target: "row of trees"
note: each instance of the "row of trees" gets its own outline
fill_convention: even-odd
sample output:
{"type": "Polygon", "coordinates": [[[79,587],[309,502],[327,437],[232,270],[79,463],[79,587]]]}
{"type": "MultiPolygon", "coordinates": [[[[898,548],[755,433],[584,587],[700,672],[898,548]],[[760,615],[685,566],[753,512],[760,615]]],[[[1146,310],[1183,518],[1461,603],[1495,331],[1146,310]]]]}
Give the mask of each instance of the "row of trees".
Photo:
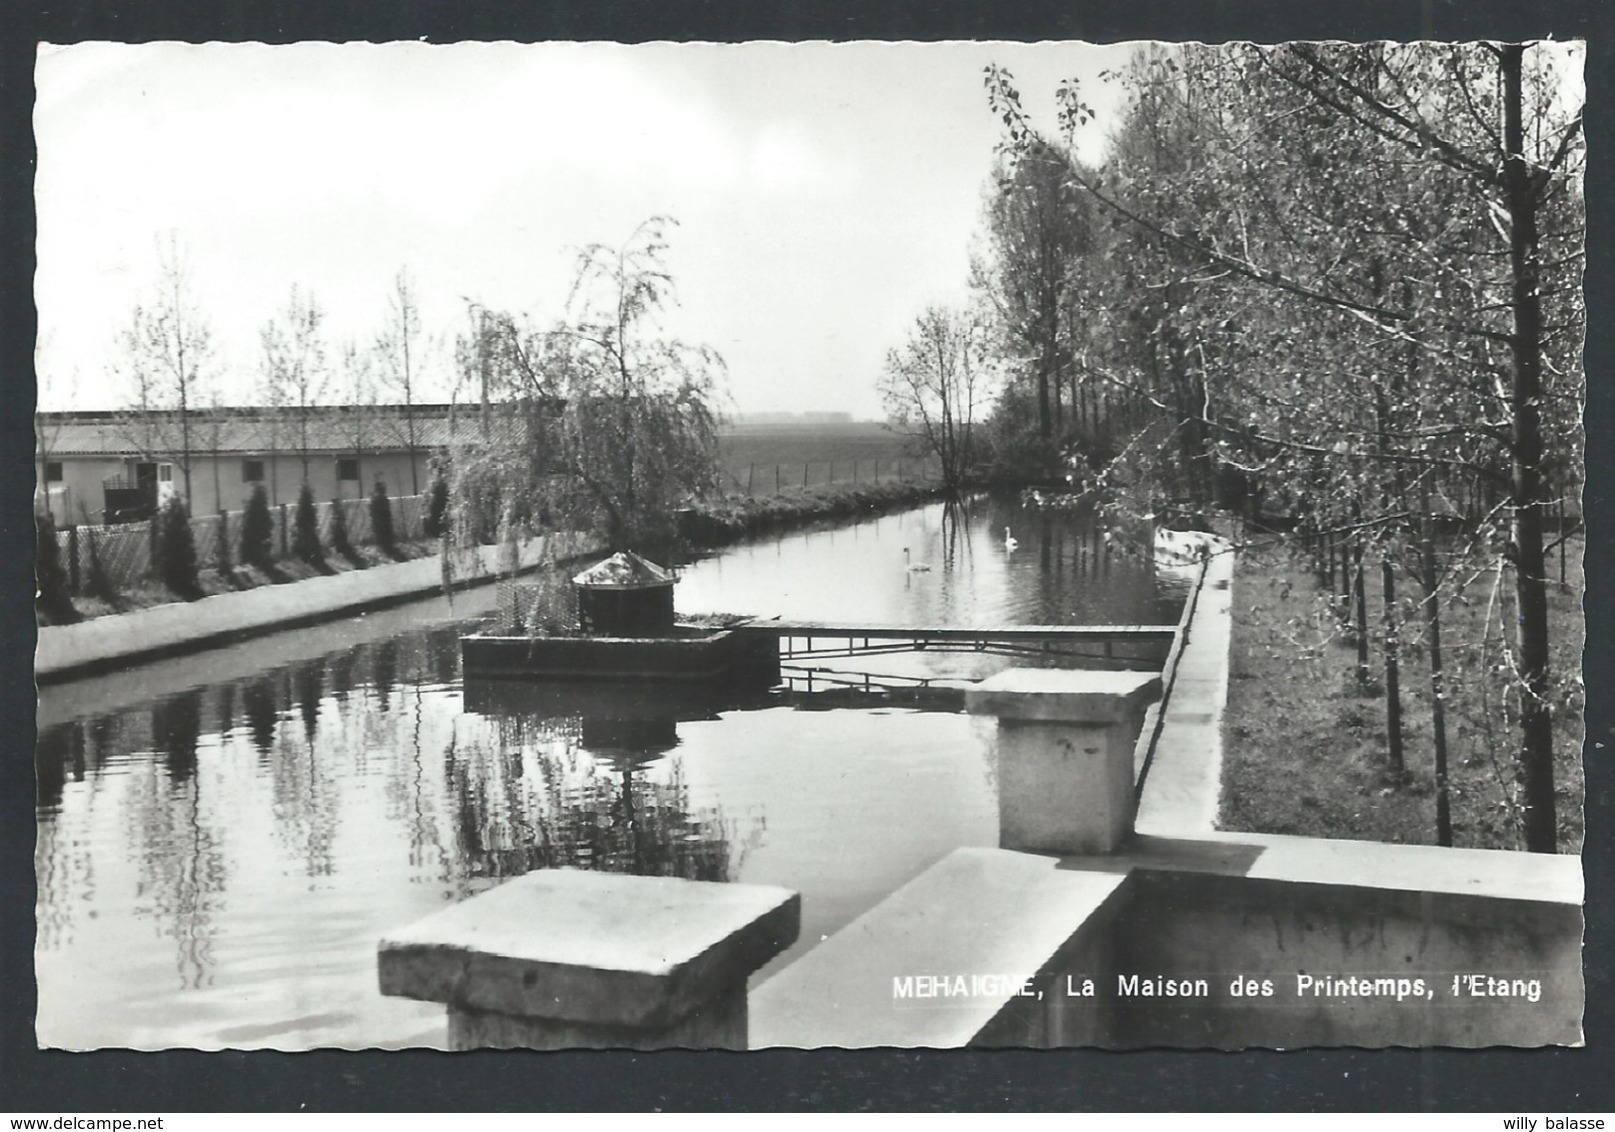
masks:
{"type": "MultiPolygon", "coordinates": [[[[285,305],[261,326],[258,377],[251,396],[257,404],[272,411],[262,424],[271,452],[295,453],[301,458],[303,482],[308,480],[311,455],[310,428],[324,406],[342,403],[353,450],[362,453],[379,442],[404,445],[410,457],[413,494],[421,491],[417,455],[421,449],[416,410],[434,391],[458,398],[460,389],[444,387],[450,377],[434,359],[440,351],[423,329],[414,285],[408,270],[400,270],[391,283],[381,324],[370,341],[330,342],[325,310],[316,296],[293,285],[285,305]],[[364,409],[382,403],[398,407],[384,419],[364,409]]],[[[220,362],[211,323],[197,297],[190,267],[175,237],[159,245],[157,285],[135,308],[129,324],[118,338],[117,365],[130,411],[122,426],[123,439],[143,455],[173,462],[184,499],[192,500],[192,480],[200,455],[218,450],[227,420],[218,383],[220,362]]],[[[41,465],[49,458],[52,438],[46,431],[39,435],[41,465]]],[[[47,385],[63,381],[47,364],[41,366],[41,381],[47,385]]],[[[277,475],[279,461],[269,460],[270,475],[277,475]]]]}
{"type": "MultiPolygon", "coordinates": [[[[987,252],[975,266],[983,370],[996,362],[1001,387],[984,457],[1027,477],[1066,474],[1075,462],[1152,514],[1235,503],[1341,547],[1358,569],[1377,562],[1387,610],[1398,609],[1397,577],[1414,584],[1436,713],[1438,819],[1447,842],[1440,632],[1444,598],[1464,579],[1489,569],[1512,579],[1518,631],[1501,660],[1516,705],[1526,845],[1552,852],[1556,838],[1551,712],[1563,689],[1549,669],[1545,517],[1580,492],[1582,274],[1581,113],[1565,52],[1549,45],[1243,45],[1145,49],[1113,81],[1128,95],[1103,168],[1089,169],[1073,157],[1073,136],[1093,119],[1075,82],[1061,87],[1059,133],[1038,130],[1023,111],[1011,75],[989,68],[987,94],[1007,133],[987,218],[987,252]]],[[[928,316],[888,367],[889,387],[927,335],[928,316]]],[[[1385,631],[1386,684],[1396,684],[1397,625],[1385,631]]]]}
{"type": "MultiPolygon", "coordinates": [[[[715,350],[667,335],[662,318],[677,300],[666,263],[671,218],[646,220],[622,246],[590,245],[579,251],[567,307],[551,315],[468,304],[468,327],[452,341],[451,397],[481,418],[474,437],[450,455],[444,491],[457,497],[450,533],[457,541],[477,543],[540,521],[594,531],[615,548],[664,542],[673,535],[676,509],[717,484],[716,436],[724,365],[715,350]]],[[[384,397],[402,408],[398,437],[413,458],[421,445],[413,412],[425,389],[446,384],[429,363],[435,345],[424,333],[412,281],[403,271],[394,280],[384,325],[370,345],[345,344],[334,355],[318,298],[294,286],[285,305],[261,329],[262,368],[257,400],[273,411],[270,442],[301,455],[306,483],[310,458],[310,427],[324,404],[344,402],[355,452],[376,441],[370,416],[353,410],[384,397]]],[[[216,360],[211,329],[196,300],[185,260],[172,241],[162,249],[159,289],[137,309],[122,339],[123,366],[133,408],[125,429],[137,450],[174,461],[181,495],[189,500],[197,455],[217,449],[225,417],[217,411],[216,360]]],[[[41,435],[41,462],[49,455],[49,438],[41,435]]]]}

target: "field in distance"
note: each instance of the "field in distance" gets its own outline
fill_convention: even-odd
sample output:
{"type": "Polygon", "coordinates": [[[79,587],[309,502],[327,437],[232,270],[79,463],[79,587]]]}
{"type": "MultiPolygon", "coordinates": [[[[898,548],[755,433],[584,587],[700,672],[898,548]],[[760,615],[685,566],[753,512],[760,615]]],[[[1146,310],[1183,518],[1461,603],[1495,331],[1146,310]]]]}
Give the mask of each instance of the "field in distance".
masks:
{"type": "Polygon", "coordinates": [[[809,484],[851,481],[854,477],[873,480],[878,469],[881,480],[893,477],[901,467],[905,475],[916,475],[929,470],[932,462],[922,460],[909,439],[876,422],[812,421],[804,422],[732,422],[720,429],[720,458],[731,488],[744,488],[749,478],[758,492],[773,489],[777,469],[782,487],[803,485],[805,467],[809,484]]]}

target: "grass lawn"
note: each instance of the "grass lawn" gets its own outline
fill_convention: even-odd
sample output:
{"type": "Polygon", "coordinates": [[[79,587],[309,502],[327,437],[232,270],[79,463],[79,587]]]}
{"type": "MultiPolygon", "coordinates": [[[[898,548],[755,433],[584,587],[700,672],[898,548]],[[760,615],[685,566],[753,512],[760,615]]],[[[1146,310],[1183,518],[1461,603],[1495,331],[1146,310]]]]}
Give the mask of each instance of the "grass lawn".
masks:
{"type": "MultiPolygon", "coordinates": [[[[1377,568],[1369,573],[1372,689],[1358,688],[1356,645],[1342,633],[1310,568],[1282,547],[1242,550],[1234,579],[1231,672],[1224,732],[1222,829],[1411,843],[1435,844],[1435,801],[1428,659],[1421,624],[1405,627],[1401,674],[1407,776],[1395,777],[1388,766],[1377,568]]],[[[1454,845],[1521,850],[1516,716],[1506,681],[1496,670],[1505,660],[1499,627],[1513,617],[1512,580],[1489,573],[1474,578],[1443,611],[1442,645],[1448,676],[1449,777],[1454,845]]],[[[1555,699],[1556,798],[1560,852],[1579,852],[1582,840],[1582,772],[1583,694],[1579,678],[1583,636],[1581,539],[1567,544],[1567,587],[1557,586],[1557,554],[1550,565],[1550,639],[1559,692],[1555,699]]],[[[1399,594],[1417,593],[1411,579],[1399,578],[1399,594]]]]}

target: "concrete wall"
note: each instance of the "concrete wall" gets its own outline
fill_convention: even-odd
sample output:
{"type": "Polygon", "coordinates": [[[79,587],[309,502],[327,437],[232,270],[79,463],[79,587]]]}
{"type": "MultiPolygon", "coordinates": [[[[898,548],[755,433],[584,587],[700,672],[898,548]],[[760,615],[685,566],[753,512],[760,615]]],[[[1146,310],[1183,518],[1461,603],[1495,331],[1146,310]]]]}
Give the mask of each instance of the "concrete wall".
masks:
{"type": "Polygon", "coordinates": [[[1131,878],[1129,901],[1113,930],[1114,969],[1102,992],[1109,996],[1099,1038],[1107,1047],[1457,1046],[1579,1044],[1583,1009],[1581,909],[1576,905],[1428,891],[1393,890],[1185,872],[1139,871],[1131,878]],[[1210,999],[1115,997],[1121,973],[1206,979],[1210,999]],[[1323,976],[1405,980],[1399,991],[1422,979],[1426,993],[1397,997],[1312,993],[1297,986],[1302,974],[1318,981],[1323,976]],[[1538,1000],[1452,993],[1455,974],[1537,982],[1538,1000]],[[1239,977],[1272,983],[1272,996],[1231,993],[1230,982],[1239,977]]]}

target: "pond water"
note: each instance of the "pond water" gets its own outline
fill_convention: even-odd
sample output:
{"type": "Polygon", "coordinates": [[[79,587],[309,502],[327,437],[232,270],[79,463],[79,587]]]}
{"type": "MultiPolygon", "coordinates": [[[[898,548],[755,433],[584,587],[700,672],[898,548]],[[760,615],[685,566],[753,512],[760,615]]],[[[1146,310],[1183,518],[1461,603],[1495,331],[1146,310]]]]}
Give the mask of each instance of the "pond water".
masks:
{"type": "MultiPolygon", "coordinates": [[[[375,944],[387,931],[533,867],[573,866],[782,885],[803,894],[802,939],[761,975],[795,958],[956,847],[998,843],[990,719],[887,707],[817,709],[779,701],[741,709],[685,693],[657,695],[505,683],[462,686],[456,639],[495,599],[492,592],[430,601],[42,690],[38,750],[38,1040],[49,1047],[219,1048],[441,1045],[443,1007],[383,997],[376,991],[375,944]]],[[[962,515],[938,506],[741,545],[684,569],[679,609],[902,624],[1175,623],[1182,594],[1159,589],[1147,558],[1110,543],[1085,514],[1022,511],[1014,501],[981,499],[962,515]]],[[[972,678],[1010,662],[984,655],[926,653],[878,659],[888,670],[972,678]]],[[[845,657],[836,668],[874,663],[845,657]]]]}

